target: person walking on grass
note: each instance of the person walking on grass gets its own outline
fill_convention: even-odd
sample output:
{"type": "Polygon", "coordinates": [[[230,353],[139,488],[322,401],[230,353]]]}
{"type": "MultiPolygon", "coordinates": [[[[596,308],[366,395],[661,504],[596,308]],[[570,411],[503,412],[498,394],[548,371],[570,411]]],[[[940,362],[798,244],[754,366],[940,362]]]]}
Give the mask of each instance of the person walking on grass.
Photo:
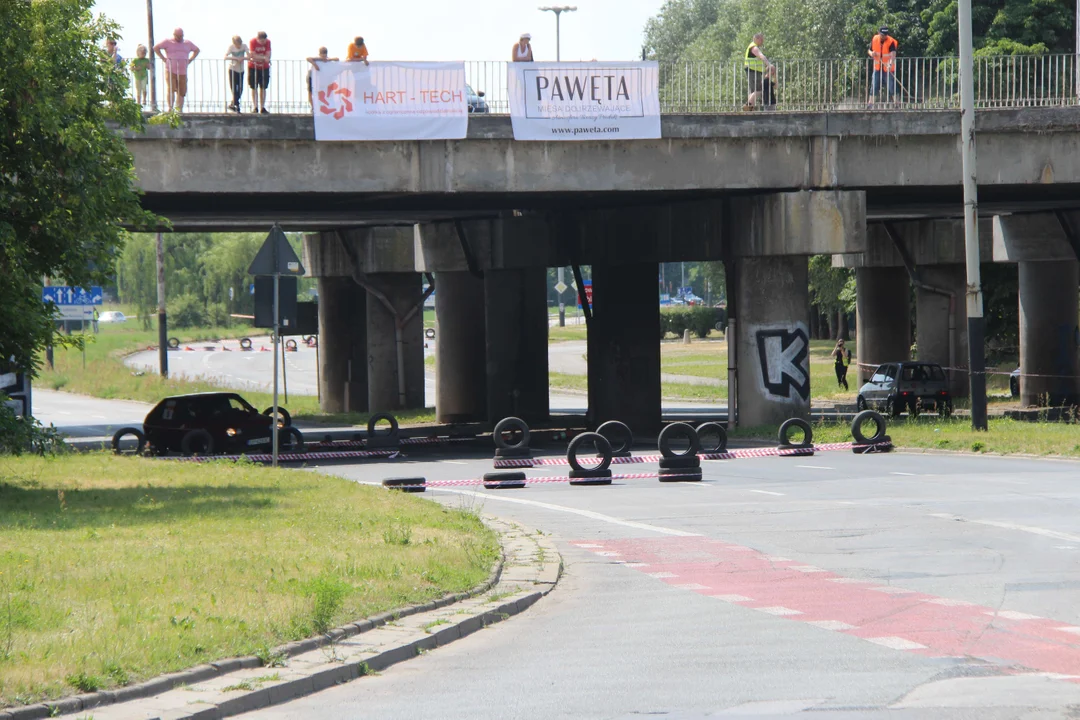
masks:
{"type": "Polygon", "coordinates": [[[269,114],[266,108],[266,101],[267,89],[270,83],[271,43],[265,31],[259,31],[249,44],[248,67],[248,81],[253,103],[252,112],[258,112],[264,114],[269,114]]]}
{"type": "Polygon", "coordinates": [[[173,37],[160,42],[152,48],[165,65],[168,83],[168,109],[171,113],[175,107],[177,112],[182,112],[187,89],[187,71],[189,64],[200,54],[200,49],[193,43],[184,39],[184,30],[178,27],[174,30],[173,37]]]}
{"type": "Polygon", "coordinates": [[[325,46],[319,48],[318,56],[305,58],[311,66],[307,73],[307,86],[309,101],[309,105],[313,106],[313,101],[312,97],[313,89],[313,80],[312,71],[316,72],[320,71],[319,63],[336,62],[340,59],[328,57],[328,50],[325,46]]]}
{"type": "Polygon", "coordinates": [[[834,367],[837,379],[838,385],[846,391],[850,389],[846,378],[852,355],[850,351],[845,345],[845,340],[841,338],[837,342],[831,355],[834,359],[834,367]]]}
{"type": "Polygon", "coordinates": [[[228,72],[232,97],[232,102],[229,109],[237,113],[241,113],[240,102],[243,92],[244,70],[244,64],[249,58],[249,51],[243,42],[241,36],[235,35],[232,39],[232,43],[227,49],[225,57],[228,63],[228,72]]]}
{"type": "Polygon", "coordinates": [[[148,48],[141,44],[137,46],[136,54],[136,58],[132,59],[130,63],[131,70],[134,81],[136,93],[136,99],[140,106],[146,106],[148,103],[148,79],[150,64],[150,60],[148,57],[148,48]]]}

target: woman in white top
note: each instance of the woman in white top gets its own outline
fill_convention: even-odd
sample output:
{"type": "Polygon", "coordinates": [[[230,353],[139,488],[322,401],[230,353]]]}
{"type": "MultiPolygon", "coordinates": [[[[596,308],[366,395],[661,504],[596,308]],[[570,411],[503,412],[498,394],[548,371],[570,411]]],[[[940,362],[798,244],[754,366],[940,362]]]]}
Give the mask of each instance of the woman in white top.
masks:
{"type": "Polygon", "coordinates": [[[228,108],[240,114],[240,100],[243,92],[244,64],[249,57],[249,51],[239,35],[233,37],[232,44],[227,50],[225,58],[228,62],[228,74],[234,102],[228,108]]]}
{"type": "Polygon", "coordinates": [[[513,46],[512,57],[512,62],[533,62],[533,55],[531,45],[531,34],[525,33],[520,36],[519,42],[513,46]]]}

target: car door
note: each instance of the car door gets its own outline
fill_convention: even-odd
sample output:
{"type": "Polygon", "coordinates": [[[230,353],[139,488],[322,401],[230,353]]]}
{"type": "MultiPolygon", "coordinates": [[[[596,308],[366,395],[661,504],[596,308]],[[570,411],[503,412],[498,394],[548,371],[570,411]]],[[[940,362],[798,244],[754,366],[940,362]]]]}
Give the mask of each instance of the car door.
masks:
{"type": "Polygon", "coordinates": [[[874,372],[869,381],[868,387],[863,391],[863,395],[868,405],[876,408],[883,400],[884,385],[887,381],[886,370],[888,365],[880,365],[874,372]]]}

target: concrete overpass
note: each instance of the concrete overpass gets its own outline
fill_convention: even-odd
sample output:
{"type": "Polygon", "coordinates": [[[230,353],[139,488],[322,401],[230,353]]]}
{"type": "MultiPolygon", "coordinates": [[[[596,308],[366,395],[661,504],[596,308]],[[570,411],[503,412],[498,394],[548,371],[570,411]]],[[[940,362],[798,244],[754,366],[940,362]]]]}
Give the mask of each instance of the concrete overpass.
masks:
{"type": "MultiPolygon", "coordinates": [[[[307,232],[308,267],[320,280],[327,407],[386,409],[394,401],[379,389],[397,386],[401,367],[411,388],[423,363],[392,361],[418,342],[386,342],[420,295],[420,272],[434,272],[441,339],[437,372],[455,381],[439,383],[439,417],[446,420],[546,415],[546,354],[537,352],[546,334],[545,267],[592,264],[595,302],[589,330],[590,410],[596,422],[616,417],[644,431],[659,425],[659,352],[648,328],[656,323],[656,263],[683,260],[725,260],[737,329],[739,422],[754,425],[808,412],[809,398],[797,345],[805,341],[808,312],[806,256],[824,253],[846,256],[860,268],[860,338],[889,337],[888,358],[902,359],[896,313],[872,319],[876,310],[907,304],[907,267],[881,283],[860,258],[881,243],[878,223],[960,216],[959,113],[937,111],[664,116],[662,139],[653,141],[536,143],[513,141],[509,117],[473,116],[465,141],[316,143],[308,116],[215,116],[186,118],[183,128],[154,127],[127,137],[147,207],[172,219],[175,229],[264,228],[273,221],[307,232]],[[368,366],[364,379],[346,368],[368,366]]],[[[985,216],[1073,210],[1080,204],[1080,107],[985,111],[977,116],[981,213],[985,216]]],[[[1072,258],[1050,283],[1030,283],[1026,292],[1068,298],[1076,321],[1076,257],[1072,258]]],[[[926,263],[950,266],[948,296],[963,295],[962,254],[926,263]]],[[[925,344],[964,359],[961,339],[945,325],[932,333],[946,336],[925,344]]],[[[935,234],[915,234],[910,250],[933,245],[935,234]]],[[[403,333],[420,337],[415,318],[403,333]]],[[[864,360],[881,354],[866,346],[864,360]]],[[[1075,397],[1075,379],[1065,393],[1075,397]]]]}

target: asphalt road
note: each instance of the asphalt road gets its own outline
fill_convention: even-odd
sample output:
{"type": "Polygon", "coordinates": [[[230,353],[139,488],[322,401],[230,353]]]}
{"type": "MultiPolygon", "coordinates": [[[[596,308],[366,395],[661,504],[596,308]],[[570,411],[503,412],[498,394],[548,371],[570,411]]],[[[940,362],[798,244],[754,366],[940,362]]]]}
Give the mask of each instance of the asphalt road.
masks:
{"type": "Polygon", "coordinates": [[[65,435],[76,438],[109,436],[121,427],[129,425],[140,425],[148,412],[153,406],[149,404],[125,400],[109,400],[56,391],[35,387],[32,392],[33,414],[44,425],[54,425],[65,435]]]}
{"type": "MultiPolygon", "coordinates": [[[[553,535],[565,560],[565,576],[554,593],[517,618],[368,678],[252,715],[265,719],[426,718],[699,718],[716,716],[838,718],[1074,718],[1080,706],[1080,492],[1077,463],[967,456],[904,454],[866,456],[833,451],[808,458],[764,458],[705,463],[705,482],[680,484],[633,478],[600,488],[538,483],[523,490],[428,489],[426,498],[497,515],[553,535]]],[[[431,480],[473,478],[492,468],[490,458],[434,460],[324,467],[323,471],[364,482],[415,473],[431,480]]],[[[529,470],[530,477],[562,475],[563,467],[529,470]]],[[[653,470],[655,465],[632,465],[630,472],[653,470]]]]}

